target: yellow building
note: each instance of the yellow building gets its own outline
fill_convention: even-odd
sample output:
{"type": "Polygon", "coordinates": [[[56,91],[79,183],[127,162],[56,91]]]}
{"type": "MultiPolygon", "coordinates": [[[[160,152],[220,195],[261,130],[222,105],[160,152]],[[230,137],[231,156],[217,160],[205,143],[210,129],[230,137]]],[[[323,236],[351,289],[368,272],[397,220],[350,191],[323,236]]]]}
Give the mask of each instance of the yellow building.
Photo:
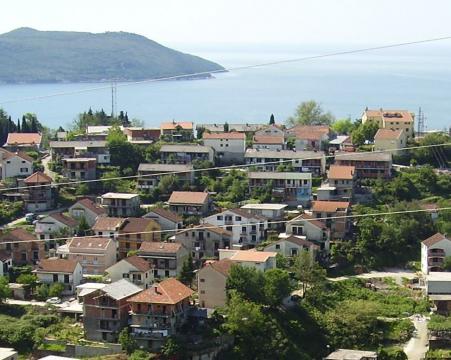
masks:
{"type": "Polygon", "coordinates": [[[378,130],[374,138],[374,149],[378,151],[385,150],[396,149],[400,149],[406,147],[406,135],[403,130],[399,130],[383,129],[383,128],[378,130]]]}
{"type": "Polygon", "coordinates": [[[414,120],[415,114],[410,112],[406,110],[386,110],[382,108],[378,110],[372,110],[366,109],[362,116],[362,123],[364,124],[367,122],[375,122],[380,126],[378,127],[382,129],[399,130],[403,130],[405,134],[407,140],[413,139],[414,135],[414,120]]]}

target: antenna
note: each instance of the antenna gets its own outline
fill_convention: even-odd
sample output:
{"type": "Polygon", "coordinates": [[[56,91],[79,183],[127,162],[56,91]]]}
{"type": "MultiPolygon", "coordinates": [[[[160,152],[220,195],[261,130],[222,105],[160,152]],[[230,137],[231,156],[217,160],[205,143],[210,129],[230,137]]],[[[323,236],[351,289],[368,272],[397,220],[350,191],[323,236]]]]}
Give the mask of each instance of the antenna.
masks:
{"type": "Polygon", "coordinates": [[[114,118],[116,114],[117,106],[117,83],[114,79],[111,84],[111,116],[114,118]]]}
{"type": "Polygon", "coordinates": [[[424,123],[425,119],[424,114],[421,108],[422,107],[419,107],[418,116],[417,134],[417,136],[422,136],[424,133],[424,123]]]}

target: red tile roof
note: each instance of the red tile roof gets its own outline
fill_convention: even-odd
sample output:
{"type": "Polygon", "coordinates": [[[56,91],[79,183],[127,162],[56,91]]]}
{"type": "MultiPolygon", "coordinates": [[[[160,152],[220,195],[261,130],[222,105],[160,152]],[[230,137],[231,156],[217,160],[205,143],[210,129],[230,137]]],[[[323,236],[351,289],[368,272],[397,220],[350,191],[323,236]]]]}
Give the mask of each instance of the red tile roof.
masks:
{"type": "Polygon", "coordinates": [[[48,215],[50,217],[61,223],[70,227],[74,227],[77,225],[77,221],[74,219],[65,215],[62,213],[53,213],[48,215]]]}
{"type": "Polygon", "coordinates": [[[317,125],[319,126],[310,125],[312,126],[304,126],[300,125],[292,128],[287,131],[289,133],[295,135],[297,139],[304,140],[321,140],[324,135],[328,135],[330,132],[330,128],[327,126],[317,125]]]}
{"type": "Polygon", "coordinates": [[[293,222],[299,219],[305,220],[307,221],[318,228],[320,228],[324,230],[326,230],[328,229],[326,225],[326,224],[319,220],[317,220],[312,216],[306,213],[304,213],[300,215],[292,220],[293,222]]]}
{"type": "Polygon", "coordinates": [[[282,239],[276,242],[277,243],[285,241],[287,241],[300,246],[304,246],[309,247],[318,248],[318,246],[311,242],[307,240],[292,235],[292,236],[287,237],[289,238],[282,239]]]}
{"type": "Polygon", "coordinates": [[[355,168],[356,167],[352,166],[331,165],[328,174],[328,178],[331,179],[341,179],[352,180],[354,177],[355,172],[355,168]]]}
{"type": "Polygon", "coordinates": [[[33,144],[40,145],[41,143],[42,138],[41,134],[37,133],[9,133],[7,138],[6,145],[29,145],[33,144]]]}
{"type": "Polygon", "coordinates": [[[52,182],[52,178],[51,178],[45,174],[39,171],[38,171],[28,177],[24,180],[25,184],[49,184],[52,182]]]}
{"type": "Polygon", "coordinates": [[[37,240],[36,236],[29,232],[21,228],[16,228],[7,233],[6,233],[0,238],[0,242],[17,241],[26,241],[37,240]]]}
{"type": "Polygon", "coordinates": [[[284,144],[285,140],[283,136],[277,136],[259,135],[255,135],[253,139],[253,142],[257,144],[284,144]]]}
{"type": "MultiPolygon", "coordinates": [[[[422,243],[428,247],[429,247],[443,240],[447,239],[446,236],[440,233],[437,233],[435,234],[422,242],[422,243]]],[[[450,241],[451,241],[451,240],[447,240],[450,241]]]]}
{"type": "Polygon", "coordinates": [[[150,263],[144,259],[138,256],[135,255],[122,259],[132,265],[137,269],[142,272],[146,272],[150,270],[151,268],[150,263]]]}
{"type": "Polygon", "coordinates": [[[180,191],[173,191],[168,201],[170,205],[171,204],[184,204],[201,205],[205,204],[208,198],[208,193],[206,192],[200,192],[180,191]]]}
{"type": "Polygon", "coordinates": [[[141,292],[135,295],[128,299],[128,302],[133,303],[165,304],[174,305],[192,296],[193,292],[192,290],[174,278],[168,278],[157,284],[152,285],[152,287],[141,292]]]}
{"type": "Polygon", "coordinates": [[[9,159],[15,156],[17,156],[27,161],[32,162],[35,160],[29,156],[25,153],[20,151],[14,153],[2,148],[0,148],[0,150],[3,154],[3,159],[9,159]]]}
{"type": "Polygon", "coordinates": [[[150,230],[150,227],[153,223],[156,227],[152,229],[154,230],[160,230],[159,226],[153,219],[147,218],[139,218],[129,217],[131,218],[126,218],[120,230],[120,233],[131,233],[142,232],[150,230]]]}
{"type": "Polygon", "coordinates": [[[202,229],[206,231],[208,231],[221,235],[228,236],[232,236],[231,232],[226,230],[225,228],[207,223],[203,223],[203,224],[198,225],[180,230],[181,231],[177,234],[188,232],[193,230],[202,229]]]}
{"type": "Polygon", "coordinates": [[[92,227],[93,232],[94,231],[114,231],[118,230],[122,223],[126,220],[125,218],[109,217],[97,217],[96,221],[92,227]]]}
{"type": "Polygon", "coordinates": [[[230,270],[234,263],[230,259],[226,258],[218,261],[213,261],[207,265],[205,266],[208,266],[214,269],[220,273],[227,277],[230,271],[230,270]]]}
{"type": "Polygon", "coordinates": [[[69,249],[91,249],[102,250],[106,249],[109,244],[112,240],[110,238],[104,237],[73,237],[69,244],[69,249]]]}
{"type": "Polygon", "coordinates": [[[177,214],[169,210],[161,208],[153,208],[149,210],[149,213],[152,212],[156,214],[173,222],[180,222],[184,219],[177,214]]]}
{"type": "Polygon", "coordinates": [[[86,198],[84,198],[79,200],[73,205],[79,204],[98,215],[101,215],[106,214],[106,210],[102,207],[91,200],[92,199],[86,198]]]}
{"type": "Polygon", "coordinates": [[[374,137],[374,140],[391,140],[398,139],[402,136],[403,130],[380,129],[379,129],[378,130],[374,137]]]}
{"type": "Polygon", "coordinates": [[[40,261],[37,266],[35,270],[36,272],[57,273],[67,273],[71,274],[74,272],[78,262],[74,260],[63,259],[55,258],[45,259],[40,261]]]}
{"type": "Polygon", "coordinates": [[[141,245],[139,249],[139,253],[147,252],[156,253],[175,253],[179,251],[183,246],[183,245],[179,243],[157,242],[144,241],[141,245]]]}
{"type": "Polygon", "coordinates": [[[193,128],[193,123],[191,122],[178,122],[172,121],[174,122],[167,122],[161,123],[161,124],[160,128],[164,130],[173,130],[177,128],[179,125],[182,129],[187,130],[192,130],[193,128]]]}
{"type": "Polygon", "coordinates": [[[349,208],[350,204],[349,202],[333,201],[313,201],[313,205],[312,210],[314,212],[321,212],[332,213],[336,212],[340,209],[345,209],[349,208]]]}
{"type": "Polygon", "coordinates": [[[221,133],[212,133],[204,132],[202,137],[204,138],[202,139],[224,139],[241,140],[245,140],[245,135],[246,134],[237,132],[221,133]]]}

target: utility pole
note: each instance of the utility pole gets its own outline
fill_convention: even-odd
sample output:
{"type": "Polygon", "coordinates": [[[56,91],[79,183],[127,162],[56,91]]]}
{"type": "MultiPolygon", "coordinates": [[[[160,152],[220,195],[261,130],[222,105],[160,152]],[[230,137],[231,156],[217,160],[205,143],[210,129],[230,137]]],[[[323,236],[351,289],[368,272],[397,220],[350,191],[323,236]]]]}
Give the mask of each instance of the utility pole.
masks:
{"type": "Polygon", "coordinates": [[[117,108],[117,82],[113,80],[111,84],[111,116],[114,118],[116,114],[117,108]]]}

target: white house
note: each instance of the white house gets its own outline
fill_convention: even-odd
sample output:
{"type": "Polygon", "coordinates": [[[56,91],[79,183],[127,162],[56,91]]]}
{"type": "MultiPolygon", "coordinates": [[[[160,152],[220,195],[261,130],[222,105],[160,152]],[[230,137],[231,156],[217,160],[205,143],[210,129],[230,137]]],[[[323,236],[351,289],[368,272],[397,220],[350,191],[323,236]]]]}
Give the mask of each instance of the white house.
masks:
{"type": "Polygon", "coordinates": [[[451,256],[451,242],[450,238],[440,233],[436,233],[436,234],[423,241],[421,245],[421,269],[423,274],[427,274],[430,272],[442,271],[442,268],[444,260],[447,256],[451,256]]]}
{"type": "Polygon", "coordinates": [[[306,251],[313,257],[315,257],[315,254],[319,247],[313,243],[301,237],[292,235],[290,237],[278,240],[278,241],[270,244],[265,247],[263,251],[275,252],[284,256],[289,257],[293,257],[298,256],[301,252],[306,251]]]}
{"type": "Polygon", "coordinates": [[[203,141],[204,145],[209,146],[215,150],[215,154],[219,161],[223,164],[228,164],[230,163],[239,164],[244,162],[244,154],[246,150],[246,138],[244,133],[235,132],[219,133],[213,133],[203,132],[203,141]]]}
{"type": "Polygon", "coordinates": [[[35,225],[35,232],[39,239],[51,239],[59,236],[57,235],[63,232],[67,232],[69,236],[74,234],[77,224],[76,220],[61,213],[52,213],[37,221],[35,225]]]}
{"type": "Polygon", "coordinates": [[[109,217],[98,217],[95,222],[91,229],[96,236],[117,239],[119,235],[119,231],[124,222],[127,218],[109,217]]]}
{"type": "Polygon", "coordinates": [[[311,214],[304,213],[286,223],[286,235],[289,236],[293,235],[298,236],[305,236],[307,240],[312,242],[318,245],[321,248],[319,249],[328,251],[330,247],[330,230],[324,222],[315,219],[311,214]]]}
{"type": "Polygon", "coordinates": [[[169,210],[161,208],[153,208],[146,213],[143,217],[150,218],[154,220],[160,224],[162,230],[175,230],[182,229],[183,225],[183,218],[177,214],[169,210]]]}
{"type": "Polygon", "coordinates": [[[228,231],[232,233],[232,247],[241,248],[253,247],[266,239],[266,234],[268,227],[268,219],[263,216],[251,213],[242,209],[229,209],[222,212],[202,219],[202,223],[207,223],[216,226],[224,227],[228,231]]]}
{"type": "Polygon", "coordinates": [[[125,258],[106,269],[108,275],[112,282],[114,282],[124,278],[139,286],[144,289],[147,289],[153,282],[154,278],[153,274],[153,270],[148,261],[142,258],[135,255],[130,257],[125,258]]]}
{"type": "Polygon", "coordinates": [[[30,176],[33,172],[33,159],[26,154],[22,152],[13,153],[6,150],[0,147],[0,179],[4,179],[14,177],[26,177],[30,176]]]}
{"type": "Polygon", "coordinates": [[[246,267],[252,267],[258,270],[264,271],[276,268],[276,252],[272,252],[251,250],[241,250],[219,249],[219,260],[230,259],[234,264],[246,267]]]}
{"type": "Polygon", "coordinates": [[[4,250],[0,250],[0,276],[7,276],[10,268],[12,267],[12,257],[10,253],[8,251],[4,250]]]}
{"type": "Polygon", "coordinates": [[[283,150],[285,147],[285,138],[282,134],[282,136],[276,135],[256,135],[253,137],[253,141],[252,148],[254,149],[261,150],[266,149],[264,150],[278,151],[283,150]]]}
{"type": "Polygon", "coordinates": [[[84,198],[79,200],[69,208],[69,214],[74,218],[78,220],[84,217],[89,226],[93,226],[96,220],[100,216],[106,216],[106,210],[102,207],[90,199],[84,198]]]}
{"type": "MultiPolygon", "coordinates": [[[[259,215],[263,216],[267,218],[271,221],[278,221],[284,219],[285,211],[288,205],[286,204],[281,204],[264,203],[260,204],[247,204],[242,206],[241,209],[242,209],[253,214],[259,215]]],[[[283,224],[270,224],[269,228],[275,228],[283,224]]]]}
{"type": "Polygon", "coordinates": [[[82,267],[78,261],[65,259],[52,258],[42,260],[38,263],[37,268],[33,271],[36,275],[41,283],[49,285],[56,283],[62,283],[65,288],[63,294],[73,294],[77,286],[81,283],[82,277],[82,267]]]}
{"type": "Polygon", "coordinates": [[[426,292],[430,300],[432,300],[437,309],[437,313],[447,316],[451,313],[451,272],[431,272],[425,276],[426,292]]]}

